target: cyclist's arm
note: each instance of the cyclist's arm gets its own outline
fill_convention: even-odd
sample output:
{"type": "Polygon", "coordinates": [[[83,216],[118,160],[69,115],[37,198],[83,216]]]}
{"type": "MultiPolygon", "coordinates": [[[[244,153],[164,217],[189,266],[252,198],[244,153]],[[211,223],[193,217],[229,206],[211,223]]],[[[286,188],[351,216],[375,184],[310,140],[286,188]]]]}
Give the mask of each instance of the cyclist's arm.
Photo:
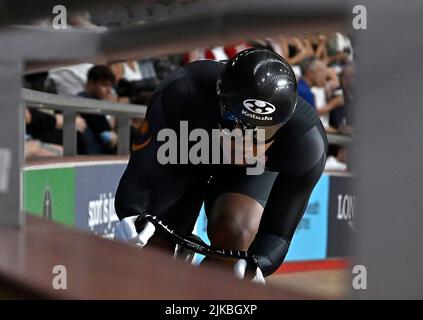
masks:
{"type": "MultiPolygon", "coordinates": [[[[169,82],[157,91],[155,93],[149,105],[144,123],[140,130],[140,133],[133,143],[130,159],[127,167],[120,181],[115,200],[115,206],[116,212],[120,220],[126,217],[136,215],[147,212],[154,215],[160,216],[162,211],[166,211],[166,203],[162,203],[158,209],[155,200],[157,198],[165,199],[167,195],[171,196],[172,194],[177,193],[178,187],[174,182],[179,180],[175,178],[175,172],[178,172],[177,165],[166,165],[158,162],[158,155],[159,149],[163,143],[157,139],[160,130],[170,128],[176,130],[179,126],[180,119],[183,115],[182,109],[189,107],[190,97],[190,93],[188,85],[183,77],[169,82]]],[[[172,204],[172,199],[167,199],[169,204],[172,204]]]]}
{"type": "Polygon", "coordinates": [[[256,255],[259,261],[259,266],[265,276],[269,275],[276,271],[282,263],[285,257],[295,231],[304,213],[308,203],[309,198],[314,188],[323,172],[326,159],[326,146],[324,137],[319,133],[321,138],[315,136],[311,131],[309,137],[305,137],[305,143],[301,146],[296,151],[292,159],[287,159],[284,164],[285,168],[281,170],[274,184],[266,205],[259,228],[258,232],[248,252],[256,255]],[[306,150],[310,150],[314,153],[310,154],[306,150]]]}

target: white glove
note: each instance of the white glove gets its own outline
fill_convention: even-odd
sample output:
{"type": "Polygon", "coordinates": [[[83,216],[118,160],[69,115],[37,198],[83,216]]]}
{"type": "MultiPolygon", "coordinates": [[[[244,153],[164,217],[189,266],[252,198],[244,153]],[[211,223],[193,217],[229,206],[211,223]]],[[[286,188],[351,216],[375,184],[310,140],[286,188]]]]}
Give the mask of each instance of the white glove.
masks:
{"type": "Polygon", "coordinates": [[[138,216],[131,216],[125,218],[116,224],[114,238],[114,240],[120,241],[132,244],[141,248],[145,246],[150,238],[152,237],[156,229],[153,223],[149,222],[146,222],[141,232],[137,233],[135,225],[135,222],[138,216]]]}
{"type": "MultiPolygon", "coordinates": [[[[234,272],[236,277],[240,279],[244,279],[247,268],[247,261],[244,259],[240,259],[234,266],[234,272]]],[[[265,284],[265,280],[262,272],[260,268],[258,266],[255,271],[254,277],[253,277],[251,281],[256,283],[265,284]]]]}

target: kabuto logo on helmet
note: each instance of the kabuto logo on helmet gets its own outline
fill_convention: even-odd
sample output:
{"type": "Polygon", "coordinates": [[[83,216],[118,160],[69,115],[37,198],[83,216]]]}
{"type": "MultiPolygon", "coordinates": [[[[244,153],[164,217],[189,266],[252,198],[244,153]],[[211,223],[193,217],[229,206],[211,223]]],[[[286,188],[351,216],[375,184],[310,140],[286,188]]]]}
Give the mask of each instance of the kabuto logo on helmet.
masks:
{"type": "Polygon", "coordinates": [[[275,106],[265,101],[254,99],[247,99],[243,101],[243,106],[248,110],[253,113],[260,115],[264,115],[271,114],[276,110],[275,106]]]}

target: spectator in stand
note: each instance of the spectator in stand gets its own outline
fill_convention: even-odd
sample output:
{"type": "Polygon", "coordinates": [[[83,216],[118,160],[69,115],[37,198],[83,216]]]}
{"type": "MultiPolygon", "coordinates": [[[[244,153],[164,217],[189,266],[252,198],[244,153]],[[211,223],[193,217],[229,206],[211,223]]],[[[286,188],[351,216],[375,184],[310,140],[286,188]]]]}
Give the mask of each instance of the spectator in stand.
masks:
{"type": "MultiPolygon", "coordinates": [[[[111,125],[105,115],[91,114],[80,114],[86,120],[87,128],[84,133],[84,137],[87,154],[115,154],[118,140],[116,133],[112,129],[111,125]]],[[[116,102],[117,98],[114,93],[115,77],[112,71],[106,65],[96,65],[88,71],[87,81],[84,91],[79,93],[78,96],[86,98],[116,102]]]]}
{"type": "Polygon", "coordinates": [[[342,96],[331,97],[329,101],[323,106],[317,109],[316,106],[314,95],[312,91],[313,86],[324,88],[326,88],[328,81],[333,75],[328,69],[325,64],[321,61],[314,57],[304,59],[301,65],[301,70],[302,76],[298,82],[298,94],[306,100],[312,107],[316,108],[320,116],[328,114],[333,110],[338,107],[342,106],[343,102],[342,96]]]}
{"type": "Polygon", "coordinates": [[[164,56],[160,56],[153,58],[152,59],[157,78],[157,79],[159,83],[164,80],[167,76],[178,68],[183,65],[184,54],[174,54],[172,55],[164,56]]]}
{"type": "Polygon", "coordinates": [[[344,102],[342,106],[333,110],[330,114],[330,125],[335,128],[341,133],[346,134],[351,134],[352,130],[350,112],[351,106],[353,102],[354,96],[353,91],[354,87],[353,86],[355,79],[355,69],[354,64],[351,62],[344,66],[340,75],[341,87],[340,91],[341,91],[344,98],[344,102]]]}
{"type": "Polygon", "coordinates": [[[353,48],[350,39],[345,35],[341,33],[337,32],[337,33],[332,34],[326,42],[327,52],[326,64],[335,69],[339,74],[342,70],[342,67],[352,61],[353,61],[353,48]]]}
{"type": "MultiPolygon", "coordinates": [[[[34,120],[29,108],[25,108],[25,122],[26,126],[25,141],[25,145],[24,149],[25,159],[29,159],[39,157],[46,157],[59,156],[63,155],[63,149],[60,145],[48,143],[43,142],[35,138],[28,132],[28,128],[36,122],[38,121],[34,120]]],[[[46,118],[50,118],[51,122],[49,124],[54,126],[57,125],[53,122],[55,121],[54,116],[48,115],[46,113],[46,118]]]]}
{"type": "Polygon", "coordinates": [[[239,43],[226,45],[224,48],[225,53],[227,57],[227,59],[231,59],[233,57],[238,53],[242,51],[252,47],[252,46],[250,43],[246,42],[241,42],[239,43]]]}
{"type": "MultiPolygon", "coordinates": [[[[25,154],[27,158],[34,157],[63,155],[63,115],[61,111],[46,110],[29,107],[25,109],[26,133],[25,154]]],[[[42,92],[46,91],[45,84],[47,73],[37,73],[33,74],[25,75],[24,80],[24,87],[28,89],[42,92]]],[[[77,131],[77,150],[78,154],[86,154],[83,136],[86,126],[85,120],[77,114],[75,122],[77,131]]]]}
{"type": "Polygon", "coordinates": [[[311,52],[313,56],[322,61],[326,63],[327,57],[328,57],[327,50],[327,38],[325,35],[321,34],[307,34],[309,35],[305,35],[303,41],[307,49],[311,52]]]}
{"type": "Polygon", "coordinates": [[[115,89],[118,96],[118,101],[124,103],[131,103],[143,105],[147,105],[153,93],[159,82],[154,67],[153,59],[145,59],[138,61],[128,61],[117,63],[113,63],[108,65],[114,74],[116,79],[116,84],[115,89]]]}
{"type": "Polygon", "coordinates": [[[86,83],[88,70],[93,67],[93,64],[87,63],[83,63],[85,64],[80,64],[51,69],[49,70],[45,85],[47,91],[52,93],[56,93],[62,95],[76,95],[84,89],[84,84],[86,83]]]}
{"type": "Polygon", "coordinates": [[[135,61],[124,61],[126,62],[114,63],[108,65],[108,66],[111,70],[115,76],[116,80],[117,81],[118,81],[123,78],[127,80],[128,81],[137,81],[142,79],[142,76],[139,64],[135,61]]]}
{"type": "MultiPolygon", "coordinates": [[[[116,92],[118,95],[118,101],[124,103],[132,103],[142,105],[147,105],[156,85],[156,79],[157,77],[154,69],[153,60],[147,59],[140,62],[134,61],[130,61],[108,64],[109,67],[115,76],[116,82],[116,92]]],[[[130,146],[132,144],[142,126],[143,120],[138,118],[131,118],[130,127],[130,146]]],[[[116,119],[112,117],[111,122],[113,130],[116,126],[116,119]]]]}
{"type": "MultiPolygon", "coordinates": [[[[87,80],[87,71],[94,65],[90,63],[79,64],[50,69],[45,84],[45,86],[48,92],[64,95],[76,95],[84,89],[84,86],[87,80]]],[[[90,20],[90,15],[86,12],[79,13],[70,13],[68,19],[69,28],[89,30],[107,30],[103,27],[100,27],[94,24],[90,20]]]]}
{"type": "MultiPolygon", "coordinates": [[[[344,66],[340,75],[341,89],[337,90],[344,96],[344,102],[342,106],[331,111],[329,121],[330,126],[336,129],[338,133],[342,134],[353,135],[353,130],[351,116],[351,107],[353,103],[354,96],[353,91],[353,87],[355,76],[355,71],[354,64],[351,62],[344,66]]],[[[347,147],[343,147],[331,145],[329,147],[328,157],[326,165],[326,170],[346,170],[347,168],[351,170],[351,156],[347,147]]]]}
{"type": "Polygon", "coordinates": [[[39,140],[34,139],[27,135],[25,139],[24,156],[25,160],[30,160],[38,158],[51,157],[57,157],[63,155],[63,150],[62,146],[53,144],[45,143],[39,140]]]}
{"type": "Polygon", "coordinates": [[[280,44],[282,48],[283,55],[287,61],[291,66],[297,65],[307,58],[313,56],[313,52],[307,44],[298,37],[285,37],[280,39],[280,44]]]}
{"type": "Polygon", "coordinates": [[[183,61],[184,64],[188,64],[195,61],[200,60],[220,60],[220,61],[229,59],[225,51],[225,48],[221,46],[215,46],[215,47],[203,49],[196,49],[185,53],[183,61]]]}
{"type": "MultiPolygon", "coordinates": [[[[29,138],[45,144],[61,147],[63,143],[63,115],[60,113],[49,113],[46,111],[40,111],[34,108],[25,108],[26,133],[29,140],[29,138]]],[[[82,154],[85,153],[85,146],[83,136],[86,126],[85,120],[78,115],[75,121],[77,131],[78,153],[82,154]]],[[[55,152],[59,148],[54,148],[55,152]]]]}

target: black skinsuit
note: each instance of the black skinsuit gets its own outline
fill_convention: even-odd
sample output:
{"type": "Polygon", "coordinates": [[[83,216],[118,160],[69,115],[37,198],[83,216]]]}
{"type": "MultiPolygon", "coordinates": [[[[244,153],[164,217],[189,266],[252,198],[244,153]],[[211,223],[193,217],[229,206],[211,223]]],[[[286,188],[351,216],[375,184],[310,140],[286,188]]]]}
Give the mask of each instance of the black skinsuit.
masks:
{"type": "Polygon", "coordinates": [[[288,122],[277,132],[274,142],[266,152],[267,157],[265,171],[260,175],[246,175],[245,167],[233,165],[189,164],[176,164],[161,165],[157,159],[157,151],[163,143],[156,140],[160,129],[169,128],[179,131],[180,121],[188,121],[189,129],[201,128],[208,132],[218,128],[220,112],[216,89],[216,83],[225,64],[215,61],[198,61],[180,68],[167,78],[158,88],[154,94],[147,111],[146,120],[141,133],[134,143],[128,166],[122,178],[116,195],[115,208],[120,219],[129,216],[147,212],[158,217],[181,234],[191,233],[203,200],[209,209],[219,195],[229,192],[241,193],[258,201],[264,208],[258,232],[248,251],[257,256],[260,268],[265,276],[274,272],[283,262],[295,230],[303,215],[312,191],[323,172],[326,159],[327,141],[324,129],[316,113],[305,100],[299,96],[295,112],[288,122]]]}

